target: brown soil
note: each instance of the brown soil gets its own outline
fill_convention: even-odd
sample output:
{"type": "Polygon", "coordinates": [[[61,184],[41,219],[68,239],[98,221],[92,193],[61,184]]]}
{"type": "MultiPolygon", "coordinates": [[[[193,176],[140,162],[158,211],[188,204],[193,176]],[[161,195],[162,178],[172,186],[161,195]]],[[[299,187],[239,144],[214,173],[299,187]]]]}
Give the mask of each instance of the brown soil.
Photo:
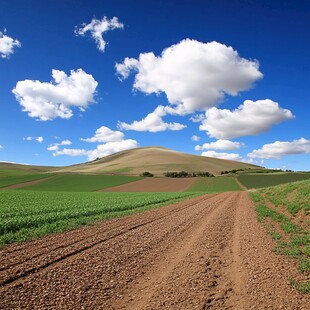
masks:
{"type": "Polygon", "coordinates": [[[310,303],[308,296],[295,291],[289,284],[289,277],[296,274],[294,262],[273,253],[271,240],[266,236],[263,228],[256,220],[256,214],[246,192],[236,192],[202,196],[146,212],[85,227],[59,235],[50,236],[24,244],[7,246],[0,251],[0,309],[211,309],[309,309],[310,303]]]}
{"type": "Polygon", "coordinates": [[[101,190],[99,191],[110,192],[173,192],[184,191],[188,189],[193,183],[197,179],[193,178],[147,178],[142,180],[137,181],[101,190]]]}

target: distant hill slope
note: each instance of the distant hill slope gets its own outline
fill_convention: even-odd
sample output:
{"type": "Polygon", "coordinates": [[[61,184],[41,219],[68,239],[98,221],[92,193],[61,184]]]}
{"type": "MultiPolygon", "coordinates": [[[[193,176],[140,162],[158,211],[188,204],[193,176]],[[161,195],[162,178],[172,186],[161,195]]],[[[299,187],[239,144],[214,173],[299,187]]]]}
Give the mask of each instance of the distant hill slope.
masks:
{"type": "Polygon", "coordinates": [[[54,171],[56,172],[102,174],[100,173],[136,175],[144,171],[148,171],[158,176],[162,176],[164,172],[169,171],[182,171],[182,170],[190,172],[201,171],[207,171],[214,174],[220,174],[221,171],[225,170],[255,168],[260,168],[257,166],[240,162],[206,157],[183,153],[160,147],[143,147],[120,152],[94,161],[82,164],[67,167],[54,171]]]}

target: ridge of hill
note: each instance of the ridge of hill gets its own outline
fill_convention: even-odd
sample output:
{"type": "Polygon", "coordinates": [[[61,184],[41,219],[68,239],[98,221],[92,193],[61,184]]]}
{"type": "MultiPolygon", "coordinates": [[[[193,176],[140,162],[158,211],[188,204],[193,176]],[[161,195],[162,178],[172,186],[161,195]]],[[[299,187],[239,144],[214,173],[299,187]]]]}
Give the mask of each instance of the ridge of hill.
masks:
{"type": "Polygon", "coordinates": [[[54,171],[55,172],[67,173],[108,174],[137,175],[147,170],[157,176],[162,176],[164,172],[171,171],[186,171],[190,172],[201,171],[207,171],[214,174],[220,174],[223,170],[242,169],[257,169],[261,167],[246,163],[235,161],[206,157],[183,153],[166,148],[153,146],[151,147],[144,147],[123,151],[89,162],[62,168],[54,171]]]}

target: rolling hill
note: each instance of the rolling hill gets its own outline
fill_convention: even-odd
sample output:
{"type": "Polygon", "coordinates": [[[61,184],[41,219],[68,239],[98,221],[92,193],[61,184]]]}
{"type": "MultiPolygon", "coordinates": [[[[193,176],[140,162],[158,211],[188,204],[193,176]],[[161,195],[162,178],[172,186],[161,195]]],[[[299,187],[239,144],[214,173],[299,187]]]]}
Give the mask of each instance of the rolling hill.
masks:
{"type": "Polygon", "coordinates": [[[116,153],[100,159],[82,164],[70,166],[59,169],[55,169],[54,172],[69,173],[102,174],[106,173],[109,174],[136,175],[144,171],[148,171],[158,176],[162,176],[164,172],[171,171],[182,171],[182,170],[190,172],[199,171],[207,171],[214,174],[220,174],[220,172],[224,170],[241,169],[256,169],[261,167],[245,163],[239,162],[187,154],[161,147],[142,147],[116,153]]]}

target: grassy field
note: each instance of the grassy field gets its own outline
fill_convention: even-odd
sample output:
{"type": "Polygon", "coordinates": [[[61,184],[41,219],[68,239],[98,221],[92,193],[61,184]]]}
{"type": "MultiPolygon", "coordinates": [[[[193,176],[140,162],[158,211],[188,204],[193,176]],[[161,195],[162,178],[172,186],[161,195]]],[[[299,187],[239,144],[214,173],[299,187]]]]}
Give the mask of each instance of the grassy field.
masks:
{"type": "Polygon", "coordinates": [[[49,177],[51,176],[50,174],[30,173],[29,172],[14,170],[0,170],[0,188],[20,183],[37,180],[49,177]]]}
{"type": "Polygon", "coordinates": [[[278,185],[281,184],[292,182],[303,180],[310,179],[310,173],[275,173],[271,174],[250,174],[240,175],[237,177],[240,183],[249,189],[254,188],[260,188],[278,185]]]}
{"type": "Polygon", "coordinates": [[[241,190],[240,186],[237,183],[234,177],[224,176],[220,176],[222,177],[215,177],[203,178],[205,177],[197,178],[193,185],[186,191],[191,192],[197,192],[212,193],[230,191],[241,190]]]}
{"type": "Polygon", "coordinates": [[[258,220],[262,222],[270,236],[276,241],[275,252],[281,255],[287,255],[296,260],[299,271],[304,275],[304,281],[298,281],[295,279],[290,279],[291,284],[297,289],[302,292],[310,294],[310,224],[307,214],[309,214],[310,206],[310,180],[303,181],[285,184],[262,189],[256,192],[251,192],[251,199],[255,202],[258,220]]]}
{"type": "Polygon", "coordinates": [[[106,188],[120,185],[131,182],[136,181],[141,179],[141,177],[128,176],[98,175],[89,175],[69,174],[64,175],[57,175],[52,178],[41,183],[36,184],[28,187],[22,188],[20,190],[50,191],[71,192],[88,192],[95,191],[106,188]]]}
{"type": "Polygon", "coordinates": [[[23,241],[49,234],[72,229],[81,225],[90,224],[108,218],[117,217],[135,212],[142,211],[162,205],[172,203],[189,197],[196,196],[198,193],[100,193],[39,192],[31,191],[24,191],[4,190],[0,192],[0,246],[10,243],[23,241]]]}

